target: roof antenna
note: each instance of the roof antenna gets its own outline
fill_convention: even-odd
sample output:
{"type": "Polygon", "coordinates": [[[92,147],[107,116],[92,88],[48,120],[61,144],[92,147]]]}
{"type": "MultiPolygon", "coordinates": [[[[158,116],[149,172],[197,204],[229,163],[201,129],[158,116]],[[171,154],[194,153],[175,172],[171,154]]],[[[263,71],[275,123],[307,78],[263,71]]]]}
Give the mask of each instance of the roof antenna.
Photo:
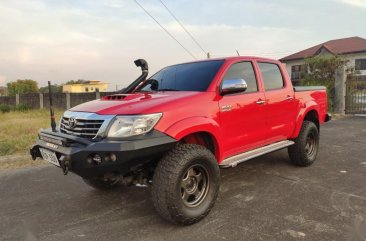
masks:
{"type": "Polygon", "coordinates": [[[236,50],[238,56],[240,56],[240,54],[238,50],[236,50]]]}
{"type": "Polygon", "coordinates": [[[49,95],[49,102],[50,112],[51,124],[52,132],[56,132],[56,124],[55,120],[53,107],[52,104],[52,98],[51,83],[52,82],[48,81],[49,95]]]}

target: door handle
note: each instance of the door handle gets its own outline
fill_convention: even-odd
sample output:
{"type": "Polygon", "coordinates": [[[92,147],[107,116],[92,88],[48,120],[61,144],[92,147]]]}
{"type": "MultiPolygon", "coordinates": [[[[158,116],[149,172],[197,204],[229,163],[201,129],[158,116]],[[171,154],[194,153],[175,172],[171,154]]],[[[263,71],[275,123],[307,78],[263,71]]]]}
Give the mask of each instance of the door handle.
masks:
{"type": "Polygon", "coordinates": [[[285,100],[292,100],[294,98],[292,96],[288,95],[285,100]]]}
{"type": "Polygon", "coordinates": [[[257,103],[255,104],[261,105],[265,104],[265,101],[260,99],[254,103],[257,103]]]}

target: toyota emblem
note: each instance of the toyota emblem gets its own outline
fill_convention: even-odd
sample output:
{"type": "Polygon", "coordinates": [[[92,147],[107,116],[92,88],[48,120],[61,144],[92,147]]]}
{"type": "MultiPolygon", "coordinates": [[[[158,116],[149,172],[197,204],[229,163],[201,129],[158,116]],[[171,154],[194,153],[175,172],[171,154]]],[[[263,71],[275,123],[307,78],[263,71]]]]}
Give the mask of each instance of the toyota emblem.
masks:
{"type": "Polygon", "coordinates": [[[70,129],[72,129],[76,127],[77,123],[76,119],[74,117],[70,117],[69,120],[69,124],[68,124],[70,129]]]}

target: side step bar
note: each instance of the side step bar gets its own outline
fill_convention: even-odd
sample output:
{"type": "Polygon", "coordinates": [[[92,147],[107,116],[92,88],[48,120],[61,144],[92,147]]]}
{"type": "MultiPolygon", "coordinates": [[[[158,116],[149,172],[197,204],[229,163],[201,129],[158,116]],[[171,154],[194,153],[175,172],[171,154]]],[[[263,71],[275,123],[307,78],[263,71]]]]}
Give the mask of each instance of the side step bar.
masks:
{"type": "Polygon", "coordinates": [[[224,168],[233,167],[238,166],[236,165],[240,163],[271,152],[293,145],[295,142],[288,140],[284,140],[286,141],[281,141],[255,149],[233,156],[223,160],[220,164],[220,167],[224,168]]]}

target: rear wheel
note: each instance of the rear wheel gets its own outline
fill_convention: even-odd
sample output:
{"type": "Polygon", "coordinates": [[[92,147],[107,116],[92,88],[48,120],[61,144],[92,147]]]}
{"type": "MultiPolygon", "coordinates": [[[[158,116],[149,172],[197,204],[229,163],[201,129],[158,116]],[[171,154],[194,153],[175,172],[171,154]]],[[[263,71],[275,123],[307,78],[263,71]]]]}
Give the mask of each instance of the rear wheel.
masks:
{"type": "Polygon", "coordinates": [[[313,122],[304,120],[299,136],[295,140],[295,144],[288,148],[288,152],[292,163],[299,166],[308,166],[312,164],[315,160],[318,152],[319,144],[319,132],[317,126],[313,122]]]}
{"type": "Polygon", "coordinates": [[[160,216],[171,222],[185,225],[192,224],[204,218],[211,210],[217,197],[220,183],[220,172],[214,155],[207,149],[199,145],[189,144],[183,144],[178,146],[164,156],[159,162],[154,174],[152,190],[152,198],[156,209],[160,216]]]}
{"type": "Polygon", "coordinates": [[[117,187],[119,182],[118,183],[118,179],[114,180],[109,180],[111,179],[105,180],[101,178],[91,178],[89,179],[83,178],[83,181],[90,186],[97,190],[105,191],[113,189],[117,187]]]}

